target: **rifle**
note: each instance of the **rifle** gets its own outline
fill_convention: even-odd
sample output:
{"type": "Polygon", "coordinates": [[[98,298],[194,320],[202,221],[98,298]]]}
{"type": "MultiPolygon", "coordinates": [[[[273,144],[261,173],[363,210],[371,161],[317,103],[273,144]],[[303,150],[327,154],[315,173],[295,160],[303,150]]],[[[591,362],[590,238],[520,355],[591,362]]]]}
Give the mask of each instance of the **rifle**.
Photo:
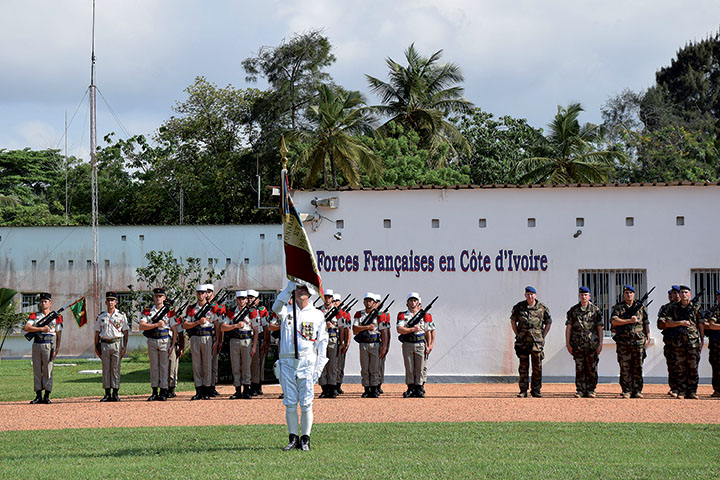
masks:
{"type": "MultiPolygon", "coordinates": [[[[214,304],[209,301],[206,302],[194,316],[195,319],[199,319],[205,317],[213,306],[223,302],[226,299],[230,292],[231,291],[227,289],[223,289],[224,293],[218,298],[218,302],[214,304]]],[[[188,336],[192,336],[198,333],[198,325],[186,331],[188,336]]]]}
{"type": "MultiPolygon", "coordinates": [[[[76,302],[71,302],[56,311],[52,311],[41,320],[34,326],[38,328],[41,328],[48,325],[57,318],[62,311],[71,305],[76,302]]],[[[41,332],[29,332],[24,335],[28,341],[33,341],[41,332]]]]}
{"type": "Polygon", "coordinates": [[[345,312],[349,315],[352,309],[358,303],[358,299],[354,299],[353,301],[349,303],[345,309],[345,312]]]}
{"type": "MultiPolygon", "coordinates": [[[[164,318],[169,312],[171,308],[174,304],[174,300],[170,299],[166,299],[163,303],[163,307],[155,313],[148,323],[156,323],[164,318]]],[[[151,330],[143,330],[142,333],[146,338],[157,338],[157,329],[151,329],[155,331],[151,334],[151,330]]]]}
{"type": "MultiPolygon", "coordinates": [[[[416,313],[406,324],[406,328],[413,328],[424,319],[425,315],[432,307],[435,302],[439,297],[437,295],[430,303],[428,306],[423,308],[416,313]]],[[[399,341],[406,342],[412,340],[413,334],[400,334],[398,337],[399,341]]]]}
{"type": "MultiPolygon", "coordinates": [[[[637,314],[642,307],[647,307],[653,302],[651,301],[645,305],[645,302],[656,287],[654,287],[645,293],[641,299],[635,302],[623,315],[622,319],[629,319],[637,314]]],[[[630,326],[628,325],[622,325],[621,327],[630,326]]]]}
{"type": "MultiPolygon", "coordinates": [[[[364,320],[361,323],[362,326],[367,326],[371,324],[378,316],[380,310],[389,296],[389,294],[387,294],[378,306],[373,308],[366,316],[364,320]]],[[[367,343],[370,339],[370,335],[367,330],[363,330],[358,334],[354,336],[354,340],[359,343],[367,343]]]]}
{"type": "Polygon", "coordinates": [[[352,294],[348,294],[346,297],[338,306],[334,306],[325,313],[325,319],[326,321],[330,321],[338,312],[348,300],[352,294]]]}

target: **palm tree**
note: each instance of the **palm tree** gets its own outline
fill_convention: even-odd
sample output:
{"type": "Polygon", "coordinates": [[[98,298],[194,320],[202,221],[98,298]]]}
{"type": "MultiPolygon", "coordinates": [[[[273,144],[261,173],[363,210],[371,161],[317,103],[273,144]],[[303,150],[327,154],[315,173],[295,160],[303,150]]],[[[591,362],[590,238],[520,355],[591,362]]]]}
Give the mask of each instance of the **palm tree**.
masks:
{"type": "Polygon", "coordinates": [[[579,113],[584,110],[578,102],[564,107],[558,106],[558,111],[553,120],[549,125],[549,133],[538,149],[544,154],[520,161],[517,166],[518,170],[526,172],[518,179],[519,183],[549,183],[553,184],[576,183],[606,183],[613,168],[613,160],[622,156],[621,152],[596,150],[603,133],[601,127],[595,124],[587,123],[581,126],[578,121],[579,113]]]}
{"type": "Polygon", "coordinates": [[[428,58],[421,56],[412,43],[405,52],[407,67],[401,65],[390,58],[385,59],[389,70],[389,79],[388,83],[366,74],[371,90],[379,96],[383,105],[372,107],[374,111],[390,119],[378,130],[383,133],[390,122],[395,122],[418,132],[425,147],[434,150],[443,142],[451,146],[453,153],[457,153],[456,147],[469,154],[470,145],[457,128],[445,118],[452,113],[469,113],[475,106],[462,96],[464,89],[456,84],[465,80],[459,68],[456,64],[438,64],[442,55],[442,50],[437,51],[428,58]]]}
{"type": "Polygon", "coordinates": [[[373,119],[365,106],[365,100],[359,92],[343,92],[322,84],[318,90],[317,105],[310,106],[310,117],[316,129],[305,132],[303,136],[310,139],[310,147],[303,155],[301,160],[309,165],[308,180],[313,179],[322,169],[324,188],[328,188],[327,166],[329,161],[334,189],[338,187],[337,176],[338,169],[342,172],[350,185],[355,186],[360,184],[361,169],[373,176],[380,171],[381,160],[366,146],[361,141],[357,135],[371,135],[373,131],[373,119]]]}

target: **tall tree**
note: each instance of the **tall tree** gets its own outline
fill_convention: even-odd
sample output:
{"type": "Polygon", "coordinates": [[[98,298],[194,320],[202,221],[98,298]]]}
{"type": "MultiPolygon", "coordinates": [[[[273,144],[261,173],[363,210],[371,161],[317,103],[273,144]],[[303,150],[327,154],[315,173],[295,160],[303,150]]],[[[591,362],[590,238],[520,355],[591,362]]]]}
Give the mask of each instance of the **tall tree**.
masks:
{"type": "Polygon", "coordinates": [[[389,81],[387,82],[366,74],[371,90],[379,96],[383,105],[373,107],[376,112],[389,118],[379,131],[387,131],[387,126],[393,122],[418,132],[424,147],[434,150],[442,143],[450,144],[453,153],[460,151],[469,153],[470,145],[455,126],[446,118],[453,113],[469,113],[474,105],[462,96],[464,89],[458,85],[464,78],[459,67],[453,63],[441,64],[442,49],[427,57],[421,56],[412,43],[405,52],[406,66],[401,65],[391,58],[386,59],[389,81]]]}
{"type": "Polygon", "coordinates": [[[363,171],[371,175],[377,174],[380,169],[381,161],[361,140],[357,135],[371,135],[373,131],[373,118],[364,106],[366,102],[361,94],[355,91],[347,92],[322,84],[318,91],[317,104],[310,106],[310,118],[313,123],[313,129],[306,132],[304,136],[310,144],[300,160],[309,165],[307,182],[311,182],[322,170],[324,188],[328,188],[327,166],[329,162],[331,170],[333,187],[338,188],[338,180],[337,169],[341,171],[350,185],[357,186],[360,182],[360,176],[363,171]]]}
{"type": "Polygon", "coordinates": [[[579,125],[578,116],[583,109],[578,103],[564,107],[558,106],[558,111],[549,127],[548,134],[539,145],[544,154],[519,161],[518,170],[524,172],[517,181],[521,183],[550,183],[554,184],[571,183],[606,183],[613,168],[613,160],[622,154],[616,151],[598,150],[602,136],[601,127],[590,123],[579,125]]]}

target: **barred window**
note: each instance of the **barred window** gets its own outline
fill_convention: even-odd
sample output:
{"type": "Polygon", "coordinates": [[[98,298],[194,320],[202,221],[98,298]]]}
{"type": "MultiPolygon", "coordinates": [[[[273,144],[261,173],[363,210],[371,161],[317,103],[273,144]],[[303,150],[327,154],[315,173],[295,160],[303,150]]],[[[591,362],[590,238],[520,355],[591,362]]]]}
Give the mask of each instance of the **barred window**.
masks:
{"type": "Polygon", "coordinates": [[[126,314],[132,331],[135,332],[139,331],[139,327],[137,321],[137,316],[140,314],[137,310],[135,302],[133,302],[133,294],[130,292],[116,292],[117,296],[117,309],[121,312],[126,314]]]}
{"type": "Polygon", "coordinates": [[[702,312],[706,312],[715,305],[715,291],[720,288],[720,269],[691,269],[691,286],[694,295],[701,293],[697,303],[700,307],[702,312]]]}
{"type": "Polygon", "coordinates": [[[274,302],[277,296],[277,292],[273,290],[268,290],[262,291],[262,289],[259,293],[260,302],[269,310],[271,309],[274,302]]]}
{"type": "Polygon", "coordinates": [[[39,293],[22,293],[21,302],[21,312],[30,314],[28,313],[36,312],[38,309],[39,297],[39,293]]]}
{"type": "Polygon", "coordinates": [[[591,301],[602,311],[604,336],[611,336],[611,312],[614,305],[622,301],[623,285],[632,285],[636,291],[636,299],[642,297],[647,290],[646,269],[630,269],[618,270],[610,269],[604,270],[589,269],[587,270],[579,270],[578,275],[579,286],[586,286],[591,292],[591,301]]]}

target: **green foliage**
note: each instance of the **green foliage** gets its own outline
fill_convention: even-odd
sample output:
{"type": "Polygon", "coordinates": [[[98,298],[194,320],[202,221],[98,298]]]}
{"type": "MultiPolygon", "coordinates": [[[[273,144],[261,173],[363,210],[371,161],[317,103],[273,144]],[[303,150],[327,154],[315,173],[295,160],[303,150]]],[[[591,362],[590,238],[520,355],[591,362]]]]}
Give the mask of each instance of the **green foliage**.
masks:
{"type": "MultiPolygon", "coordinates": [[[[313,426],[311,452],[282,452],[288,433],[284,425],[247,425],[59,430],[0,432],[0,440],[5,445],[22,445],[22,448],[5,448],[0,453],[4,477],[9,478],[83,478],[87,479],[161,477],[169,472],[182,472],[183,478],[216,479],[241,477],[271,479],[303,478],[322,479],[346,478],[365,479],[422,478],[426,479],[467,478],[507,478],[538,479],[561,478],[668,478],[716,478],[720,472],[715,453],[720,436],[715,425],[514,422],[502,423],[317,423],[313,426]],[[676,439],[671,449],[665,448],[668,438],[676,439]],[[338,455],[338,445],[355,446],[344,450],[338,455]]],[[[282,412],[278,412],[278,422],[283,423],[282,412]]]]}
{"type": "Polygon", "coordinates": [[[17,326],[21,325],[25,321],[25,316],[21,313],[16,313],[17,307],[17,303],[12,300],[18,292],[9,288],[0,288],[0,354],[1,352],[5,341],[9,333],[17,326]]]}
{"type": "MultiPolygon", "coordinates": [[[[365,75],[371,90],[379,96],[383,105],[373,107],[374,111],[390,119],[378,130],[382,133],[388,133],[385,128],[392,122],[413,130],[419,133],[423,148],[435,152],[443,144],[448,144],[451,148],[445,152],[455,154],[459,151],[468,154],[471,147],[456,126],[447,120],[448,115],[455,113],[469,113],[474,105],[462,96],[464,89],[456,84],[462,82],[464,78],[459,67],[453,63],[441,64],[442,50],[437,51],[429,57],[420,56],[412,43],[404,53],[408,66],[401,65],[390,58],[386,59],[389,81],[385,82],[375,77],[365,75]]],[[[446,155],[435,155],[431,158],[440,162],[446,161],[446,155]]]]}
{"type": "Polygon", "coordinates": [[[580,104],[571,104],[566,107],[558,106],[558,111],[549,127],[549,133],[537,147],[540,155],[521,160],[516,168],[523,173],[517,181],[521,183],[550,183],[554,184],[573,183],[606,183],[613,169],[613,159],[623,157],[623,152],[600,150],[603,132],[601,127],[590,123],[580,125],[578,119],[579,113],[583,110],[580,104]]]}
{"type": "Polygon", "coordinates": [[[512,184],[517,183],[518,179],[517,165],[522,161],[533,156],[539,145],[543,140],[541,129],[536,129],[530,126],[525,119],[516,119],[506,115],[495,120],[493,114],[483,111],[479,108],[475,108],[470,114],[462,116],[455,121],[461,133],[468,141],[471,147],[471,154],[460,155],[459,164],[469,167],[471,182],[478,185],[495,184],[512,184]]]}

